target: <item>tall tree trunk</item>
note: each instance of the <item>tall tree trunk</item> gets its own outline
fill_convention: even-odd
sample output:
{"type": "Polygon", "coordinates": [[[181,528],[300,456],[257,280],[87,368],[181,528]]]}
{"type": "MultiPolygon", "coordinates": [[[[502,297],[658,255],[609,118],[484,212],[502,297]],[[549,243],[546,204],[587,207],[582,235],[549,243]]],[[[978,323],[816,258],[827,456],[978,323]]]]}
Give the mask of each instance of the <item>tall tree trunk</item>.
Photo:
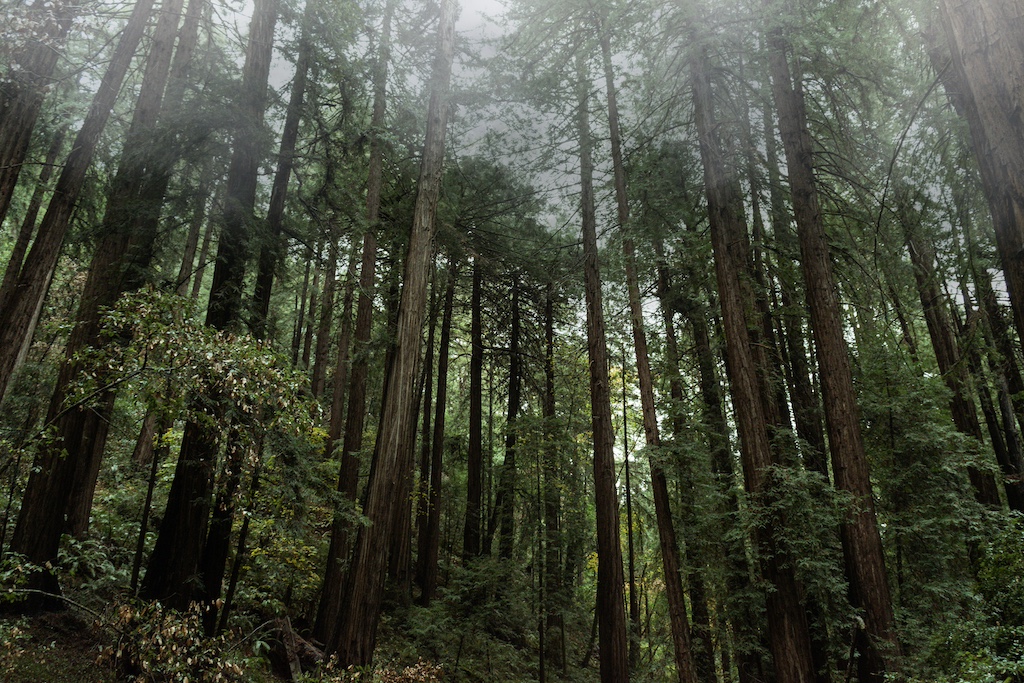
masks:
{"type": "MultiPolygon", "coordinates": [[[[786,53],[788,44],[778,28],[768,35],[770,69],[774,98],[779,114],[778,121],[787,163],[794,213],[800,244],[802,266],[820,376],[826,426],[836,488],[853,495],[854,510],[841,526],[841,538],[853,605],[864,612],[865,629],[858,634],[859,672],[861,682],[882,681],[886,671],[893,670],[900,650],[894,627],[893,613],[882,546],[874,510],[870,477],[859,424],[859,414],[835,281],[819,205],[813,166],[813,150],[800,83],[792,78],[786,53]]],[[[771,0],[766,0],[768,8],[777,7],[771,0]]]]}
{"type": "Polygon", "coordinates": [[[311,391],[314,398],[319,398],[323,393],[326,377],[326,371],[331,337],[330,333],[333,317],[339,237],[332,234],[328,252],[327,262],[325,266],[323,291],[321,299],[321,308],[317,330],[315,353],[311,377],[311,391]]]}
{"type": "MultiPolygon", "coordinates": [[[[939,370],[950,393],[950,408],[954,424],[959,432],[971,439],[980,448],[983,443],[982,432],[975,405],[971,397],[971,385],[967,366],[962,360],[954,331],[936,277],[934,248],[923,238],[915,234],[912,226],[907,225],[905,235],[905,241],[910,254],[919,296],[939,370]]],[[[998,509],[1001,505],[995,481],[991,474],[986,473],[973,466],[968,466],[968,472],[976,497],[981,504],[998,509]]]]}
{"type": "MultiPolygon", "coordinates": [[[[381,31],[381,44],[374,71],[374,99],[371,123],[374,133],[370,142],[367,190],[367,229],[363,235],[358,288],[359,292],[353,337],[352,370],[349,380],[348,401],[340,460],[338,490],[346,504],[354,505],[357,496],[359,464],[357,454],[361,451],[366,409],[367,380],[369,368],[374,293],[376,283],[377,231],[383,179],[383,149],[379,135],[382,129],[386,112],[386,86],[391,36],[391,24],[394,2],[388,1],[381,31]]],[[[344,516],[334,513],[327,560],[313,635],[323,642],[330,643],[335,637],[344,589],[344,562],[348,558],[351,529],[351,524],[344,516]]]]}
{"type": "MultiPolygon", "coordinates": [[[[703,166],[716,274],[727,343],[727,366],[741,448],[744,477],[752,506],[766,506],[772,503],[770,472],[773,462],[762,383],[766,375],[752,347],[751,326],[746,313],[754,304],[749,282],[743,282],[743,273],[749,273],[750,258],[738,181],[727,172],[716,135],[710,87],[705,64],[706,58],[702,52],[691,59],[695,117],[703,166]]],[[[772,525],[760,526],[754,533],[763,576],[772,587],[766,598],[770,649],[778,683],[806,683],[815,679],[809,630],[793,568],[778,540],[775,526],[785,523],[779,518],[772,525]]]]}
{"type": "Polygon", "coordinates": [[[328,645],[328,650],[336,652],[341,665],[368,665],[372,660],[383,594],[389,539],[403,501],[394,499],[392,494],[409,474],[412,464],[406,460],[412,449],[405,444],[413,435],[421,331],[425,310],[444,154],[445,127],[449,108],[448,98],[454,49],[454,27],[457,8],[455,0],[443,0],[441,7],[437,49],[433,67],[425,146],[421,165],[417,197],[407,252],[393,363],[389,371],[389,386],[382,412],[378,440],[375,450],[374,474],[369,485],[364,510],[370,524],[361,528],[357,537],[343,601],[338,633],[328,645]]]}
{"type": "Polygon", "coordinates": [[[11,289],[0,293],[0,398],[5,394],[20,352],[30,332],[34,312],[39,306],[49,284],[49,276],[56,266],[72,214],[101,134],[109,118],[124,78],[147,25],[155,0],[138,0],[123,31],[60,175],[46,212],[38,229],[36,238],[11,289]]]}
{"type": "Polygon", "coordinates": [[[802,441],[804,466],[828,479],[826,448],[820,400],[811,381],[811,365],[807,353],[808,344],[804,333],[803,318],[798,301],[800,297],[797,267],[794,261],[798,254],[798,246],[785,205],[780,177],[776,138],[772,130],[772,116],[770,107],[764,106],[766,160],[769,182],[769,199],[771,223],[776,246],[779,252],[779,280],[783,310],[781,314],[785,335],[785,352],[788,357],[792,380],[791,395],[797,434],[802,441]]]}
{"type": "Polygon", "coordinates": [[[516,482],[516,447],[518,434],[516,426],[521,406],[521,391],[522,381],[520,340],[521,336],[520,307],[520,286],[517,275],[513,274],[511,288],[511,313],[509,347],[509,376],[508,409],[506,423],[505,458],[500,477],[494,513],[498,518],[500,528],[499,541],[499,558],[508,559],[512,557],[515,533],[514,522],[516,482]]]}
{"type": "Polygon", "coordinates": [[[483,356],[481,312],[482,273],[478,255],[473,263],[471,305],[471,345],[469,401],[469,429],[467,475],[467,495],[463,541],[463,555],[465,560],[478,556],[483,550],[481,537],[483,516],[482,502],[483,486],[482,379],[483,356]]]}
{"type": "MultiPolygon", "coordinates": [[[[229,542],[234,509],[223,509],[207,534],[211,491],[219,438],[218,429],[207,422],[194,419],[187,421],[162,523],[141,589],[142,597],[160,600],[169,606],[184,609],[195,596],[202,596],[212,604],[219,596],[227,554],[223,549],[229,542]],[[205,564],[203,577],[197,576],[201,561],[205,564]]],[[[238,320],[244,276],[248,259],[249,227],[254,207],[261,154],[258,131],[262,128],[274,34],[278,13],[278,0],[258,0],[251,21],[242,81],[241,117],[233,139],[234,148],[228,174],[221,233],[205,323],[216,330],[226,330],[238,320]]],[[[192,397],[196,407],[218,421],[223,413],[216,397],[192,397]]],[[[238,443],[229,443],[228,453],[237,453],[238,443]]],[[[224,483],[230,487],[233,478],[227,478],[224,483]]]]}
{"type": "MultiPolygon", "coordinates": [[[[610,40],[607,30],[602,27],[600,41],[606,86],[612,157],[618,221],[622,235],[631,326],[640,389],[645,441],[650,453],[649,459],[660,547],[668,600],[677,674],[681,683],[691,683],[697,680],[693,659],[690,630],[687,619],[684,593],[680,571],[680,558],[670,505],[670,499],[665,472],[654,455],[660,447],[660,437],[640,292],[634,243],[629,231],[629,210],[626,181],[622,152],[610,40]]],[[[638,619],[639,611],[631,598],[631,615],[638,619]]]]}
{"type": "Polygon", "coordinates": [[[284,243],[281,237],[284,219],[285,205],[303,111],[307,79],[313,51],[311,26],[318,9],[317,0],[307,0],[304,10],[298,53],[278,156],[277,168],[273,182],[267,217],[267,231],[266,240],[260,251],[253,297],[253,319],[251,325],[255,337],[264,339],[267,334],[267,322],[273,281],[283,255],[284,243]]]}
{"type": "Polygon", "coordinates": [[[936,40],[932,39],[929,54],[945,85],[947,93],[960,114],[968,121],[974,155],[977,159],[983,187],[991,211],[999,255],[1019,337],[1024,338],[1024,127],[1019,114],[1024,101],[1021,91],[1024,79],[1024,9],[1015,0],[942,0],[939,4],[939,17],[951,58],[948,63],[940,56],[936,40]]]}
{"type": "Polygon", "coordinates": [[[330,459],[338,447],[343,434],[350,365],[350,345],[352,333],[352,311],[357,278],[356,271],[357,252],[353,247],[350,252],[349,262],[346,271],[346,280],[343,298],[340,329],[337,341],[337,356],[334,371],[327,444],[324,457],[330,459]]]}
{"type": "Polygon", "coordinates": [[[564,645],[564,619],[562,610],[565,600],[562,576],[561,484],[560,471],[560,449],[555,438],[558,430],[555,395],[554,326],[554,282],[548,282],[546,290],[544,316],[544,335],[545,343],[544,372],[545,380],[542,402],[545,442],[542,467],[544,482],[544,542],[545,546],[544,569],[546,636],[544,647],[545,654],[552,664],[564,670],[566,663],[563,655],[564,645]]]}
{"type": "Polygon", "coordinates": [[[616,474],[608,365],[597,242],[593,179],[592,143],[589,116],[590,77],[581,53],[577,58],[578,133],[579,137],[581,176],[581,205],[588,349],[593,440],[594,444],[593,469],[597,526],[597,551],[598,565],[596,614],[599,630],[600,670],[602,683],[621,683],[629,680],[628,661],[628,647],[623,588],[623,570],[619,528],[620,524],[616,488],[616,474]]]}
{"type": "Polygon", "coordinates": [[[437,363],[437,389],[432,437],[430,443],[429,485],[425,494],[426,506],[426,520],[419,537],[417,572],[417,583],[421,590],[419,604],[426,607],[432,601],[436,592],[438,577],[438,561],[440,534],[440,519],[442,460],[444,444],[448,373],[455,284],[457,276],[456,262],[450,258],[448,268],[437,363]]]}
{"type": "MultiPolygon", "coordinates": [[[[31,561],[39,565],[55,563],[61,534],[65,527],[65,515],[73,533],[82,534],[86,530],[114,398],[113,391],[102,392],[95,404],[67,408],[69,388],[86,368],[77,357],[89,347],[100,344],[102,308],[113,306],[122,290],[140,281],[140,268],[127,253],[129,233],[126,226],[128,207],[141,185],[147,155],[137,149],[155,123],[169,70],[175,34],[181,11],[181,0],[172,0],[164,9],[157,24],[132,122],[128,134],[126,148],[113,183],[103,223],[101,242],[94,257],[76,316],[76,324],[66,346],[66,355],[51,399],[47,422],[56,428],[57,440],[38,454],[24,497],[11,548],[32,557],[31,561]]],[[[101,371],[96,378],[101,386],[109,380],[101,371]]]]}
{"type": "MultiPolygon", "coordinates": [[[[0,292],[12,291],[20,271],[34,234],[39,212],[67,133],[67,125],[62,126],[54,133],[25,215],[17,235],[0,288],[0,292]]],[[[34,330],[28,333],[29,337],[34,330]]]]}

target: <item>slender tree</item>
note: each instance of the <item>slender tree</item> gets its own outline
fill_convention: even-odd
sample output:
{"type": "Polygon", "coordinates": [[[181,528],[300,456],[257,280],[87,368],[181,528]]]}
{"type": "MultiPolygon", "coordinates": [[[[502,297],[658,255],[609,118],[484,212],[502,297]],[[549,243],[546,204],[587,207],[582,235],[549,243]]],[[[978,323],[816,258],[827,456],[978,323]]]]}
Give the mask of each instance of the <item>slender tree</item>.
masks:
{"type": "Polygon", "coordinates": [[[577,56],[577,114],[581,175],[581,208],[584,255],[584,271],[592,426],[594,446],[593,464],[597,530],[598,571],[596,621],[599,631],[601,682],[606,683],[629,681],[628,642],[624,605],[622,556],[619,529],[620,523],[615,481],[616,475],[608,362],[599,265],[593,183],[592,136],[590,128],[590,80],[585,59],[580,52],[577,56]]]}

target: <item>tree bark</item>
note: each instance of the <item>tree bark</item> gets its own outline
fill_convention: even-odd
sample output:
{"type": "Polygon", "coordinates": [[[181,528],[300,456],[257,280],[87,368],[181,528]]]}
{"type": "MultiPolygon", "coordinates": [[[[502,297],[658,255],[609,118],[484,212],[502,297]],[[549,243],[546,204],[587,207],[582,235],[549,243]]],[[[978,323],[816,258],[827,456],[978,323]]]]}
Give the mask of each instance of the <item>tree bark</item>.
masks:
{"type": "Polygon", "coordinates": [[[437,589],[440,530],[440,514],[442,475],[442,458],[444,446],[446,406],[451,331],[457,270],[456,262],[450,258],[448,268],[437,362],[437,388],[432,436],[430,444],[429,484],[424,496],[426,503],[426,520],[419,537],[417,571],[417,583],[421,590],[419,605],[428,606],[433,599],[437,589]]]}
{"type": "MultiPolygon", "coordinates": [[[[714,132],[715,126],[710,87],[703,53],[691,58],[695,117],[703,166],[716,275],[727,344],[727,367],[740,441],[744,478],[752,507],[772,504],[771,469],[775,464],[769,441],[768,426],[762,383],[766,375],[752,347],[751,331],[757,324],[751,325],[746,312],[753,309],[754,302],[749,283],[743,283],[742,276],[750,270],[750,258],[738,181],[727,170],[714,132]]],[[[809,630],[793,568],[776,537],[777,530],[761,525],[754,534],[763,576],[773,588],[766,597],[769,641],[777,683],[808,683],[815,679],[809,630]]],[[[785,524],[779,518],[772,526],[785,524]]]]}
{"type": "Polygon", "coordinates": [[[253,297],[253,318],[251,325],[254,336],[261,339],[266,337],[272,285],[284,251],[284,242],[281,237],[283,225],[287,192],[295,157],[297,140],[304,106],[307,78],[312,56],[313,46],[310,34],[312,23],[318,10],[317,0],[307,0],[304,10],[298,53],[278,156],[278,161],[271,191],[270,203],[268,208],[266,240],[260,251],[253,297]]]}
{"type": "Polygon", "coordinates": [[[511,313],[509,345],[509,378],[508,409],[506,423],[505,458],[501,472],[495,506],[495,513],[498,517],[500,530],[499,537],[499,558],[508,559],[512,558],[515,533],[516,455],[517,435],[516,426],[522,402],[521,393],[522,381],[520,340],[521,336],[520,305],[520,287],[518,275],[512,274],[511,313]]]}
{"type": "Polygon", "coordinates": [[[337,262],[338,258],[338,236],[332,234],[328,252],[327,263],[325,267],[324,282],[316,341],[314,361],[311,377],[311,391],[314,398],[319,398],[323,393],[326,377],[326,371],[331,337],[330,333],[333,320],[337,262]]]}
{"type": "Polygon", "coordinates": [[[594,446],[593,470],[597,527],[597,549],[598,565],[596,614],[599,627],[600,673],[602,683],[620,683],[629,680],[628,661],[628,647],[623,588],[623,569],[619,528],[620,523],[616,487],[616,474],[608,365],[597,242],[593,181],[592,143],[589,118],[589,100],[590,80],[582,55],[577,55],[578,134],[580,150],[582,231],[584,255],[584,279],[587,319],[588,354],[590,374],[591,417],[594,446]]]}
{"type": "MultiPolygon", "coordinates": [[[[357,496],[359,464],[358,454],[361,450],[365,416],[374,295],[376,281],[377,231],[383,179],[383,149],[378,132],[382,129],[386,112],[386,85],[391,36],[391,21],[394,3],[389,1],[386,8],[381,33],[381,44],[374,71],[374,100],[371,124],[375,134],[371,137],[367,188],[367,229],[363,235],[358,288],[359,292],[353,338],[352,358],[353,362],[349,383],[344,435],[340,457],[338,490],[347,505],[354,505],[357,496]]],[[[333,521],[323,584],[313,633],[321,642],[330,643],[335,637],[344,589],[345,562],[348,557],[352,523],[336,512],[333,521]]]]}
{"type": "MultiPolygon", "coordinates": [[[[610,40],[607,30],[601,27],[600,43],[605,77],[617,214],[622,240],[631,328],[640,390],[645,441],[648,451],[656,516],[669,611],[677,673],[680,683],[695,683],[697,675],[693,659],[690,629],[686,613],[685,597],[680,570],[680,556],[672,515],[666,475],[655,455],[661,446],[652,375],[650,365],[634,244],[630,231],[629,205],[620,131],[610,40]]],[[[639,609],[631,595],[631,618],[638,621],[639,609]]],[[[631,643],[631,661],[636,662],[638,655],[637,645],[631,643]]]]}
{"type": "MultiPolygon", "coordinates": [[[[936,359],[943,380],[950,392],[950,408],[953,421],[958,431],[972,440],[980,448],[983,444],[983,435],[975,405],[971,397],[971,385],[967,365],[963,361],[954,331],[936,278],[934,249],[923,237],[914,234],[913,227],[909,225],[905,227],[905,241],[910,254],[919,296],[936,359]]],[[[969,466],[967,471],[978,502],[989,507],[998,509],[1001,505],[996,483],[991,474],[980,471],[977,467],[969,466]]]]}
{"type": "Polygon", "coordinates": [[[454,47],[454,29],[457,6],[454,0],[443,0],[441,7],[437,49],[432,73],[426,137],[404,275],[404,284],[395,339],[395,353],[374,456],[376,461],[364,508],[370,526],[361,527],[356,541],[337,635],[328,645],[328,650],[336,652],[341,665],[368,665],[372,660],[383,594],[388,545],[400,507],[405,501],[395,500],[392,493],[409,474],[412,464],[406,456],[412,453],[405,443],[413,437],[421,329],[424,316],[444,156],[445,129],[449,107],[448,98],[454,47]]]}
{"type": "MultiPolygon", "coordinates": [[[[157,539],[142,585],[141,594],[148,599],[157,599],[174,608],[183,609],[198,595],[214,603],[219,596],[227,555],[222,547],[229,542],[233,510],[223,510],[211,535],[207,537],[213,474],[218,450],[219,431],[204,420],[191,419],[187,422],[166,508],[157,539]],[[212,559],[204,563],[204,576],[198,576],[203,555],[212,559]]],[[[205,323],[216,330],[225,330],[236,323],[240,310],[241,292],[248,255],[249,227],[254,206],[261,153],[257,132],[262,127],[275,26],[278,15],[278,0],[258,0],[254,10],[243,69],[241,115],[233,140],[234,148],[228,174],[221,233],[205,323]]],[[[217,396],[192,398],[196,408],[219,420],[223,412],[217,396]]],[[[229,454],[237,452],[240,444],[233,442],[228,445],[229,454]]]]}
{"type": "Polygon", "coordinates": [[[69,2],[52,3],[48,0],[35,0],[31,7],[32,13],[46,18],[35,24],[33,35],[22,45],[15,49],[11,62],[18,65],[17,70],[10,70],[0,82],[0,227],[6,218],[23,164],[28,152],[33,132],[48,89],[53,80],[53,73],[69,30],[78,9],[77,3],[69,2]]]}
{"type": "Polygon", "coordinates": [[[469,407],[469,429],[467,475],[467,497],[463,541],[463,558],[468,560],[481,554],[483,550],[481,537],[483,517],[482,500],[483,488],[482,379],[483,355],[481,314],[482,273],[478,255],[473,263],[471,305],[471,341],[469,407]]]}
{"type": "Polygon", "coordinates": [[[122,83],[149,20],[154,0],[138,0],[120,38],[60,175],[33,244],[11,289],[0,293],[0,398],[5,394],[22,348],[31,330],[34,311],[39,307],[49,285],[49,276],[56,266],[72,213],[101,134],[109,118],[122,83]]]}
{"type": "Polygon", "coordinates": [[[983,188],[991,211],[999,256],[1019,337],[1024,338],[1024,126],[1018,113],[1024,104],[1022,92],[1024,85],[1024,9],[1013,0],[943,0],[939,4],[939,18],[951,58],[948,63],[939,53],[937,42],[930,34],[929,55],[953,104],[968,123],[973,151],[978,163],[983,188]]]}
{"type": "MultiPolygon", "coordinates": [[[[838,298],[818,198],[813,163],[813,148],[800,84],[792,78],[786,53],[787,43],[778,28],[768,35],[770,69],[774,97],[778,112],[778,122],[786,158],[793,206],[800,246],[802,266],[820,376],[826,426],[836,488],[853,495],[854,509],[841,526],[841,538],[853,605],[864,612],[865,629],[858,638],[858,670],[862,683],[883,680],[886,671],[894,671],[900,649],[894,628],[894,620],[883,550],[875,516],[870,477],[859,424],[859,409],[856,398],[838,298]]],[[[766,0],[768,8],[778,7],[770,0],[766,0]]]]}
{"type": "MultiPolygon", "coordinates": [[[[102,309],[113,305],[123,289],[139,281],[139,269],[127,253],[129,233],[125,229],[127,206],[138,190],[145,167],[146,154],[137,150],[156,121],[170,65],[174,38],[181,11],[181,0],[172,0],[161,12],[147,61],[142,85],[127,138],[126,149],[113,182],[102,229],[103,236],[94,256],[76,316],[76,324],[66,346],[65,356],[50,403],[47,422],[56,428],[57,440],[38,454],[27,486],[12,545],[14,552],[22,552],[39,566],[55,562],[61,534],[67,524],[73,534],[82,535],[88,527],[89,515],[114,400],[113,391],[103,391],[94,404],[64,409],[71,385],[86,368],[77,357],[87,348],[100,344],[102,309]]],[[[101,387],[109,378],[101,371],[96,378],[101,387]]]]}

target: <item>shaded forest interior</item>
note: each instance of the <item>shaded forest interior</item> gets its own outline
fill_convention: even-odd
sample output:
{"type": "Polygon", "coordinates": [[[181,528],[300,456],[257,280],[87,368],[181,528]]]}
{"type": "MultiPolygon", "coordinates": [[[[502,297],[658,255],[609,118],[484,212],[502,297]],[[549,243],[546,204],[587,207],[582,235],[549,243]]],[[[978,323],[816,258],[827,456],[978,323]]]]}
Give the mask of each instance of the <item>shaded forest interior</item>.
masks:
{"type": "Polygon", "coordinates": [[[358,0],[4,0],[0,37],[0,564],[0,676],[9,681],[675,681],[679,683],[1024,682],[1024,4],[1017,0],[504,0],[358,0]]]}

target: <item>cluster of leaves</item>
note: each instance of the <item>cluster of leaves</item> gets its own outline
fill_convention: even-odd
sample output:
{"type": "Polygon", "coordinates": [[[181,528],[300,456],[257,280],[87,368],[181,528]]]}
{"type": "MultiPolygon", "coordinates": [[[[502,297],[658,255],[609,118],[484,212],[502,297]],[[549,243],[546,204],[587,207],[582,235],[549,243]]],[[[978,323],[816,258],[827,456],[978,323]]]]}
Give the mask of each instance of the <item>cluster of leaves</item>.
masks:
{"type": "Polygon", "coordinates": [[[246,662],[242,657],[231,657],[233,649],[226,635],[210,638],[204,636],[200,608],[194,605],[186,614],[164,609],[158,602],[138,605],[124,604],[117,607],[112,627],[120,634],[116,643],[104,649],[98,661],[108,666],[129,681],[175,681],[201,683],[216,683],[246,680],[246,662]]]}
{"type": "Polygon", "coordinates": [[[305,676],[302,680],[311,683],[356,683],[360,681],[375,681],[379,683],[438,683],[444,680],[444,668],[440,665],[419,658],[414,664],[406,666],[382,666],[372,671],[368,671],[351,666],[341,671],[336,671],[336,659],[332,658],[317,672],[305,676]]]}

